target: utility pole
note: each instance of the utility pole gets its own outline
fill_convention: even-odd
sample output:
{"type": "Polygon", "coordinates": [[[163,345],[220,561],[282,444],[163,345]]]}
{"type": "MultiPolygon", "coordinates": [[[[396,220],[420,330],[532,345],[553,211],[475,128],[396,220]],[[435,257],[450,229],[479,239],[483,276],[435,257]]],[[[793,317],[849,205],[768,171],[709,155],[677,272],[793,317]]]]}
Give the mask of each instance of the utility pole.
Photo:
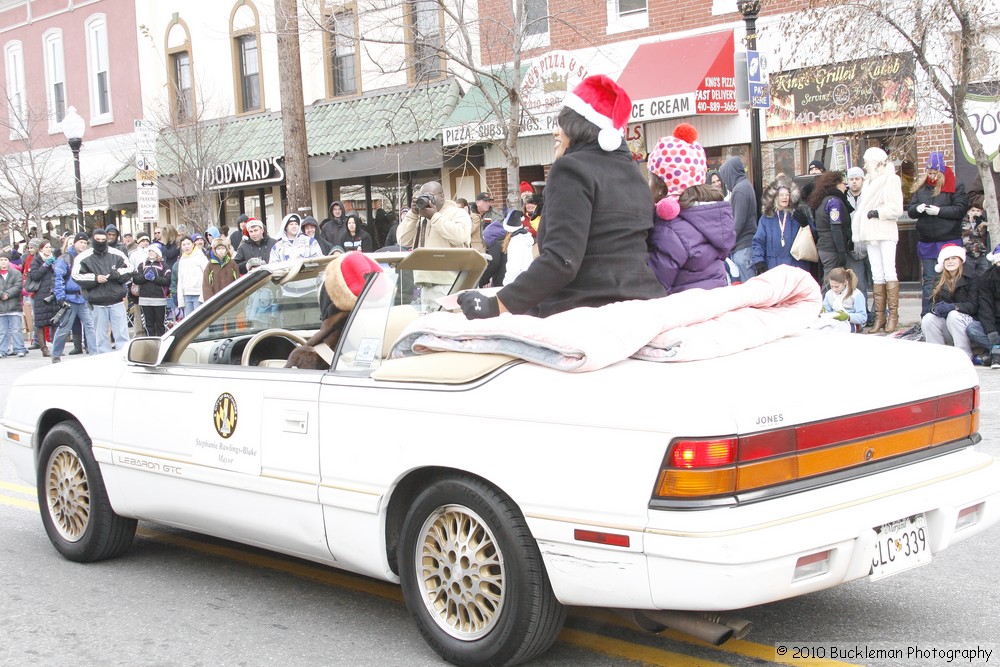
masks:
{"type": "Polygon", "coordinates": [[[278,57],[281,74],[279,78],[280,86],[284,149],[284,163],[287,200],[287,213],[296,213],[303,216],[312,214],[312,205],[308,167],[307,141],[304,114],[297,0],[275,0],[278,57]]]}

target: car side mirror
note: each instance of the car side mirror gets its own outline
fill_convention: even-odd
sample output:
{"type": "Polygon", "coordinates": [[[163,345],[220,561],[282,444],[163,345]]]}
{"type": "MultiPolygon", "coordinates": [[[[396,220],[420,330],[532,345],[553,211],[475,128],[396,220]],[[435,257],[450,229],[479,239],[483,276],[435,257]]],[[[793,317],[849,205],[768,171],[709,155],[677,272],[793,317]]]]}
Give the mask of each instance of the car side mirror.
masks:
{"type": "Polygon", "coordinates": [[[130,363],[147,366],[155,366],[158,360],[161,340],[155,337],[139,337],[131,340],[127,349],[127,359],[130,363]]]}

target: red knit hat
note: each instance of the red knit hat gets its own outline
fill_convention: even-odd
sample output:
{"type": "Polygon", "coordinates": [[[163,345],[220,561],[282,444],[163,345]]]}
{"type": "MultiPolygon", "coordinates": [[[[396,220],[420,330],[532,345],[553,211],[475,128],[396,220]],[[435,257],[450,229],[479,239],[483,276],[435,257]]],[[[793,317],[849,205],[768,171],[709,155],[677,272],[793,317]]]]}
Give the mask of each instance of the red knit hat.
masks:
{"type": "Polygon", "coordinates": [[[600,129],[598,140],[600,147],[606,151],[616,150],[621,144],[625,128],[631,112],[631,100],[626,91],[606,75],[594,75],[583,79],[572,92],[567,94],[564,100],[564,105],[578,113],[600,129]]]}
{"type": "Polygon", "coordinates": [[[347,252],[336,257],[326,266],[324,281],[325,289],[335,307],[342,311],[349,311],[353,309],[364,286],[367,275],[374,272],[382,272],[382,268],[375,262],[361,252],[347,252]]]}
{"type": "Polygon", "coordinates": [[[706,183],[707,174],[707,159],[704,149],[697,141],[697,130],[690,124],[682,123],[677,125],[672,135],[661,138],[654,149],[649,154],[647,164],[649,171],[661,179],[667,187],[667,197],[657,203],[657,214],[665,220],[671,220],[678,215],[680,209],[677,200],[681,193],[689,187],[706,183]]]}

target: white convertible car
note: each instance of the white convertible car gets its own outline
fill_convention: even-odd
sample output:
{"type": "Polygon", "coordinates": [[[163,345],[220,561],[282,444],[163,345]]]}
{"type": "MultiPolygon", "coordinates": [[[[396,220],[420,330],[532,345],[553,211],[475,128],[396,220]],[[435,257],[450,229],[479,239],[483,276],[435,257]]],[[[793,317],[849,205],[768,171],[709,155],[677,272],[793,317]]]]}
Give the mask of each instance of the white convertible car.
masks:
{"type": "Polygon", "coordinates": [[[255,269],[159,339],[135,338],[124,352],[45,367],[24,375],[10,393],[2,423],[3,447],[23,479],[37,484],[44,527],[56,550],[72,561],[95,561],[125,554],[140,519],[238,541],[401,584],[409,610],[429,644],[444,658],[459,665],[506,665],[524,662],[544,652],[558,636],[568,604],[624,609],[647,628],[678,627],[719,642],[732,635],[739,622],[725,612],[825,589],[864,577],[875,580],[923,564],[1000,520],[1000,465],[978,449],[978,377],[962,353],[950,348],[855,335],[791,336],[724,358],[682,363],[624,360],[592,373],[567,373],[502,355],[447,352],[390,360],[387,353],[407,323],[416,318],[412,271],[451,271],[454,292],[474,285],[485,263],[477,252],[458,250],[371,255],[385,270],[369,274],[338,344],[327,351],[329,371],[283,367],[290,353],[322,327],[317,297],[327,258],[255,269]],[[831,385],[837,361],[882,369],[870,382],[831,385]],[[817,359],[810,369],[788,360],[817,359]]]}

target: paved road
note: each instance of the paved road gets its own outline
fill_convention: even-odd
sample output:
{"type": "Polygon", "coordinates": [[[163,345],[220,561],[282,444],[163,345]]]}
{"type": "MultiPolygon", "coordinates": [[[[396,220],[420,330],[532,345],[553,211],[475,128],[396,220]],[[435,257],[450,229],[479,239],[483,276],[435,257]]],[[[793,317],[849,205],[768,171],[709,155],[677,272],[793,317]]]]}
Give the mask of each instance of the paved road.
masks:
{"type": "MultiPolygon", "coordinates": [[[[0,456],[0,644],[5,665],[62,665],[70,661],[96,665],[386,665],[415,666],[444,664],[428,649],[408,617],[397,587],[223,541],[143,523],[134,547],[123,559],[85,566],[62,560],[49,545],[40,522],[33,490],[16,479],[9,463],[0,456]]],[[[876,583],[861,581],[833,590],[740,612],[756,624],[749,638],[716,649],[673,635],[658,637],[637,632],[607,610],[574,610],[556,647],[533,664],[560,667],[646,664],[679,667],[749,666],[775,663],[774,642],[812,643],[813,651],[865,646],[882,651],[983,646],[994,650],[990,663],[959,660],[951,664],[999,664],[995,591],[1000,590],[1000,529],[950,549],[929,565],[876,583]]],[[[989,452],[1000,457],[1000,371],[981,369],[982,430],[989,452]]],[[[0,360],[0,404],[4,401],[12,379],[43,361],[31,358],[0,360]]],[[[843,659],[825,664],[885,667],[950,664],[944,660],[921,661],[907,659],[843,659]]]]}

